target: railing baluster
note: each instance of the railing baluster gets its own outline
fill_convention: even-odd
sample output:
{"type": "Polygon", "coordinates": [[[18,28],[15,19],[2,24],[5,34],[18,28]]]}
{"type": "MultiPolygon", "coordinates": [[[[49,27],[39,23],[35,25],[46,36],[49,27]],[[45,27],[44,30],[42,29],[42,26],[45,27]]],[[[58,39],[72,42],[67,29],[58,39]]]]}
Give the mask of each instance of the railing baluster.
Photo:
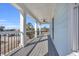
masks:
{"type": "Polygon", "coordinates": [[[17,46],[17,33],[16,35],[16,48],[17,46]]]}
{"type": "Polygon", "coordinates": [[[15,49],[15,35],[13,39],[14,39],[13,45],[15,49]]]}
{"type": "MultiPolygon", "coordinates": [[[[11,37],[11,50],[12,50],[12,37],[11,37]]],[[[11,35],[12,36],[12,35],[11,35]]]]}
{"type": "Polygon", "coordinates": [[[7,35],[8,39],[8,53],[9,51],[9,34],[7,35]]]}
{"type": "Polygon", "coordinates": [[[16,49],[16,40],[15,39],[16,37],[14,35],[14,43],[15,41],[14,45],[16,49]]]}
{"type": "Polygon", "coordinates": [[[17,35],[17,41],[16,39],[17,43],[16,45],[18,48],[18,32],[17,35]]]}
{"type": "Polygon", "coordinates": [[[17,34],[15,34],[15,47],[18,47],[16,46],[17,42],[17,34]]]}
{"type": "Polygon", "coordinates": [[[4,35],[3,34],[4,38],[4,56],[6,52],[6,36],[4,35]]]}
{"type": "MultiPolygon", "coordinates": [[[[9,49],[11,52],[11,36],[9,36],[9,43],[10,41],[9,49]]],[[[11,34],[10,33],[10,35],[11,35],[11,34]]]]}
{"type": "Polygon", "coordinates": [[[16,47],[16,33],[15,35],[15,49],[16,47]]]}
{"type": "Polygon", "coordinates": [[[17,34],[17,47],[18,45],[18,32],[17,34]]]}
{"type": "Polygon", "coordinates": [[[19,41],[20,37],[18,32],[18,45],[19,47],[19,42],[21,41],[19,41]]]}
{"type": "Polygon", "coordinates": [[[0,35],[0,57],[1,55],[1,33],[0,35]]]}
{"type": "Polygon", "coordinates": [[[20,33],[19,35],[18,38],[19,36],[18,41],[19,41],[18,45],[18,47],[21,42],[20,38],[21,39],[20,33]]]}
{"type": "Polygon", "coordinates": [[[17,33],[17,47],[18,45],[18,39],[19,35],[17,33]]]}

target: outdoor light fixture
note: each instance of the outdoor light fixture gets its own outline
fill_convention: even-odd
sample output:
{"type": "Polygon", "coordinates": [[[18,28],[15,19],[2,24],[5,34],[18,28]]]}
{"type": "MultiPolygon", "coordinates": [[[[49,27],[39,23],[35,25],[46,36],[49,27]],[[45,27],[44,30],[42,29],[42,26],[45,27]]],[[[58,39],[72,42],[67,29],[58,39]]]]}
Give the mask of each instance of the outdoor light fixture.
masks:
{"type": "Polygon", "coordinates": [[[46,22],[44,18],[43,22],[46,22]]]}
{"type": "Polygon", "coordinates": [[[44,22],[46,22],[46,19],[40,19],[44,22]]]}

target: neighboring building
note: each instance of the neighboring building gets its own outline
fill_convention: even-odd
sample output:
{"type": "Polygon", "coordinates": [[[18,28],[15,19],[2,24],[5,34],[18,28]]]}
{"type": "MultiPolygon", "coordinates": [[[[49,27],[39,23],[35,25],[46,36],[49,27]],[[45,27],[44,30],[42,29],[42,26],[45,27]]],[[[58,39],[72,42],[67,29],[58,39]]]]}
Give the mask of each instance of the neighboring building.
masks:
{"type": "Polygon", "coordinates": [[[4,28],[4,26],[0,26],[0,31],[4,31],[5,26],[4,28]]]}
{"type": "Polygon", "coordinates": [[[16,31],[16,29],[6,29],[3,31],[16,31]]]}

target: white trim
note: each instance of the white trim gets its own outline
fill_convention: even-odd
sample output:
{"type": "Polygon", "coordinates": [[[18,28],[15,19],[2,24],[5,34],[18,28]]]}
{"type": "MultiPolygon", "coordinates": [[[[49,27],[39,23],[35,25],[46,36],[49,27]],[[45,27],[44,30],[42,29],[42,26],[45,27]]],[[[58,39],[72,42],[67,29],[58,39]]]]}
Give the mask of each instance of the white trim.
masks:
{"type": "Polygon", "coordinates": [[[73,42],[74,44],[74,48],[76,52],[78,49],[78,7],[74,7],[73,9],[74,9],[73,13],[74,17],[73,20],[74,18],[73,22],[74,26],[74,32],[75,36],[74,34],[75,37],[73,42]]]}
{"type": "Polygon", "coordinates": [[[79,33],[78,26],[78,6],[77,8],[77,52],[78,50],[78,42],[79,44],[78,39],[79,39],[78,36],[78,31],[79,33]]]}
{"type": "Polygon", "coordinates": [[[71,42],[71,47],[73,51],[77,51],[78,49],[78,7],[77,9],[78,6],[74,4],[71,4],[70,7],[71,11],[70,9],[70,16],[71,14],[70,19],[70,25],[67,26],[70,26],[70,32],[69,30],[71,42]]]}
{"type": "Polygon", "coordinates": [[[71,52],[70,53],[73,51],[73,41],[74,37],[73,26],[73,4],[68,4],[68,43],[70,47],[71,52]]]}

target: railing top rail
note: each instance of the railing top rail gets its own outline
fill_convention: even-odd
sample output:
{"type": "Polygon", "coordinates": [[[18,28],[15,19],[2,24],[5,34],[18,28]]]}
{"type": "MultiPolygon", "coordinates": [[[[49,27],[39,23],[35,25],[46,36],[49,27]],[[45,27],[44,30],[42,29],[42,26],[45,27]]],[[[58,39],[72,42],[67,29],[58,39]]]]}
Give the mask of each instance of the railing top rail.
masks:
{"type": "Polygon", "coordinates": [[[15,34],[20,33],[22,32],[14,31],[0,31],[0,35],[9,34],[15,34]]]}

